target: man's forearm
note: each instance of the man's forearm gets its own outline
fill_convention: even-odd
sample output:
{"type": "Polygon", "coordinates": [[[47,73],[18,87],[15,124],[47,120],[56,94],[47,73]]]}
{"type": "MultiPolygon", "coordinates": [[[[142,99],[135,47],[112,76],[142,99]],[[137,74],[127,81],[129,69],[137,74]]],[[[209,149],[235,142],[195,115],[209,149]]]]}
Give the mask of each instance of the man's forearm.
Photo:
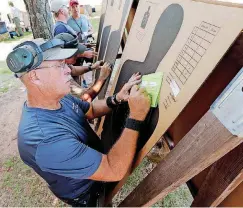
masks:
{"type": "Polygon", "coordinates": [[[90,71],[90,67],[88,66],[70,66],[71,70],[71,75],[74,76],[79,76],[84,74],[85,73],[89,72],[90,71]]]}
{"type": "Polygon", "coordinates": [[[111,112],[112,109],[108,107],[106,103],[106,99],[102,100],[98,100],[93,103],[92,102],[93,116],[95,118],[101,117],[108,114],[110,112],[111,112]]]}
{"type": "Polygon", "coordinates": [[[96,81],[93,86],[92,86],[86,91],[84,93],[81,97],[81,99],[86,101],[88,102],[92,102],[93,99],[97,96],[100,91],[102,87],[105,82],[105,80],[103,79],[100,79],[96,80],[96,81]]]}
{"type": "Polygon", "coordinates": [[[137,141],[139,134],[138,132],[130,129],[125,128],[121,136],[114,146],[112,148],[108,154],[107,156],[108,158],[109,164],[114,174],[118,176],[122,179],[128,171],[131,165],[135,155],[137,143],[137,141]]]}

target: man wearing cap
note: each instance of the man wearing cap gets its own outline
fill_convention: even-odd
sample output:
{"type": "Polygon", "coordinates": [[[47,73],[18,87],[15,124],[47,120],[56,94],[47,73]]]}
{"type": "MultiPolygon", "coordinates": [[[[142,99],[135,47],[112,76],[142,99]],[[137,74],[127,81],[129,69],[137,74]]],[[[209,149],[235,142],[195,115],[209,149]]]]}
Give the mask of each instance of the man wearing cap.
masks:
{"type": "MultiPolygon", "coordinates": [[[[68,12],[68,8],[64,0],[52,0],[51,3],[51,11],[53,12],[56,19],[56,22],[54,26],[53,32],[53,36],[55,36],[61,33],[68,33],[74,36],[74,37],[78,37],[78,36],[77,32],[72,29],[67,23],[69,16],[68,12]]],[[[93,51],[88,49],[85,46],[85,49],[83,53],[78,57],[81,57],[92,58],[97,55],[97,53],[93,51]]]]}
{"type": "Polygon", "coordinates": [[[83,42],[87,42],[87,38],[89,34],[92,34],[92,26],[90,22],[86,16],[82,14],[81,16],[80,11],[80,6],[78,0],[70,0],[70,3],[69,3],[71,10],[71,16],[68,20],[67,24],[74,30],[79,34],[81,34],[81,41],[83,42]]]}
{"type": "Polygon", "coordinates": [[[124,86],[119,93],[104,100],[99,100],[92,103],[85,102],[70,95],[70,68],[65,64],[65,60],[71,57],[76,53],[77,49],[70,49],[64,48],[61,40],[51,40],[51,42],[25,42],[15,48],[7,57],[7,63],[9,67],[21,80],[27,88],[27,100],[24,104],[18,132],[18,146],[21,159],[38,173],[48,184],[52,192],[60,199],[73,206],[95,206],[96,199],[97,187],[100,187],[98,181],[119,181],[125,176],[131,164],[134,157],[140,128],[150,108],[150,102],[149,97],[144,89],[139,88],[137,84],[141,82],[141,77],[138,73],[133,75],[128,82],[124,86]],[[108,153],[103,153],[101,142],[87,123],[87,119],[92,119],[103,116],[109,113],[119,105],[128,100],[130,110],[130,114],[126,122],[124,130],[117,142],[108,153]]]}
{"type": "Polygon", "coordinates": [[[98,61],[94,64],[86,66],[74,66],[72,65],[76,63],[76,60],[79,54],[83,52],[84,46],[78,42],[78,40],[74,38],[71,34],[67,33],[62,33],[58,35],[53,38],[63,40],[66,48],[78,48],[78,50],[74,56],[66,61],[66,62],[71,70],[71,76],[75,78],[84,74],[90,71],[97,70],[101,70],[99,78],[96,81],[90,88],[86,89],[82,88],[73,78],[71,81],[71,94],[83,99],[84,100],[90,102],[97,96],[106,80],[109,76],[111,71],[109,67],[107,67],[107,64],[103,67],[100,66],[103,65],[103,61],[98,61]]]}

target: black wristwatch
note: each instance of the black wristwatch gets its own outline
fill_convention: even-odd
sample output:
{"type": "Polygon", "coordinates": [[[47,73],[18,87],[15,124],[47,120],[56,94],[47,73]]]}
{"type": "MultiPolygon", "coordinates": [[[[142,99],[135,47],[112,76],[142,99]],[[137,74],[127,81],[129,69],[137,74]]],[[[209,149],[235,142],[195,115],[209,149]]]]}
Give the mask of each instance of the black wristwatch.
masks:
{"type": "Polygon", "coordinates": [[[107,98],[106,103],[109,108],[113,108],[118,107],[116,106],[123,103],[123,100],[119,100],[119,102],[116,98],[116,95],[118,94],[114,94],[114,95],[107,98]]]}
{"type": "Polygon", "coordinates": [[[143,121],[135,120],[136,119],[127,118],[125,125],[125,128],[131,129],[139,132],[142,128],[143,126],[144,121],[143,123],[143,121]]]}
{"type": "Polygon", "coordinates": [[[113,97],[113,101],[118,105],[124,102],[123,100],[117,100],[116,96],[118,95],[116,94],[114,94],[113,97]]]}
{"type": "Polygon", "coordinates": [[[88,71],[92,71],[92,66],[90,64],[88,67],[88,71]]]}
{"type": "Polygon", "coordinates": [[[114,94],[113,96],[109,96],[106,100],[106,103],[108,107],[112,109],[118,106],[116,105],[118,104],[114,104],[113,101],[115,102],[114,99],[114,94]]]}

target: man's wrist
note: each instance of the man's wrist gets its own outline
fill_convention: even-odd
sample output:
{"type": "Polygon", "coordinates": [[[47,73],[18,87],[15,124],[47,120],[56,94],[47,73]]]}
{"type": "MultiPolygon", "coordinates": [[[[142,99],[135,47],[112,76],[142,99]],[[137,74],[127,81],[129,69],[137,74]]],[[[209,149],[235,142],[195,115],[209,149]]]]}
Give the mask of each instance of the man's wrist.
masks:
{"type": "Polygon", "coordinates": [[[144,121],[145,120],[146,116],[137,114],[134,114],[130,113],[129,118],[140,121],[144,121]]]}
{"type": "Polygon", "coordinates": [[[125,128],[135,130],[133,131],[137,131],[139,132],[142,128],[144,123],[145,122],[141,121],[135,119],[129,118],[126,119],[125,128]]]}
{"type": "Polygon", "coordinates": [[[118,93],[116,95],[116,99],[118,102],[122,102],[123,101],[123,97],[118,93]]]}

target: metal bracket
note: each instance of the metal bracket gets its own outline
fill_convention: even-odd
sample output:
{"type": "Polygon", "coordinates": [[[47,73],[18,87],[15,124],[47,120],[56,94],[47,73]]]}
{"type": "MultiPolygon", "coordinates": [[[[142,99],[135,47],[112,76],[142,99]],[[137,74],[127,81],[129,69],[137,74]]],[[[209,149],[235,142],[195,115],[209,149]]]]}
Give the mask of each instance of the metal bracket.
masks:
{"type": "Polygon", "coordinates": [[[236,136],[243,137],[243,67],[240,71],[216,100],[211,107],[211,110],[213,113],[220,121],[232,134],[236,136]]]}

